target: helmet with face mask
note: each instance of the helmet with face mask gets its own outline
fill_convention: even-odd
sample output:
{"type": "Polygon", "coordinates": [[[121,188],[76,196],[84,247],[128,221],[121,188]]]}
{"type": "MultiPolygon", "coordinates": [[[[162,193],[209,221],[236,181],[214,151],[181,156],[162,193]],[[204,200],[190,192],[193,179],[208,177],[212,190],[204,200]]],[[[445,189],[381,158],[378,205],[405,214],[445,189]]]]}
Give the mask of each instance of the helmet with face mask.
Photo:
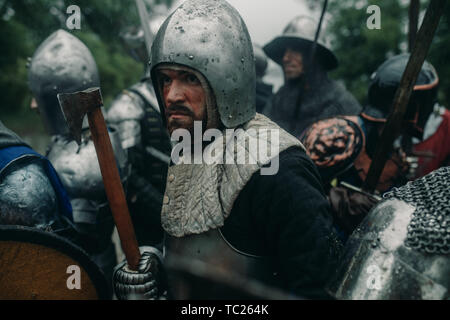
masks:
{"type": "MultiPolygon", "coordinates": [[[[151,75],[160,106],[163,118],[165,122],[164,106],[157,74],[158,67],[171,65],[177,67],[192,69],[201,75],[209,86],[205,92],[212,92],[220,121],[226,128],[232,128],[247,122],[255,116],[255,67],[253,47],[246,25],[237,11],[224,0],[193,0],[185,2],[168,17],[159,30],[153,43],[151,55],[151,75]]],[[[208,124],[210,124],[213,116],[208,111],[208,124]]]]}
{"type": "Polygon", "coordinates": [[[62,134],[68,134],[68,129],[65,120],[57,99],[57,93],[67,93],[85,90],[91,87],[95,87],[100,85],[98,72],[96,63],[90,51],[78,38],[63,30],[57,30],[48,37],[39,47],[35,52],[31,60],[28,75],[29,86],[33,94],[36,99],[41,116],[47,129],[51,135],[62,134]]]}

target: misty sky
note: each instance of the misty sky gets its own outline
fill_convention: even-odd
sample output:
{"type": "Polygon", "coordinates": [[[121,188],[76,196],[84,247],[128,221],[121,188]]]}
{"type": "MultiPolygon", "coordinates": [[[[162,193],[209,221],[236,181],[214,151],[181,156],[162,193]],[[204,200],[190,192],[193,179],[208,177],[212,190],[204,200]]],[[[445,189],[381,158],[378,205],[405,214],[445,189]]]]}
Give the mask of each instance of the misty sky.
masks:
{"type": "Polygon", "coordinates": [[[248,28],[253,41],[260,44],[265,44],[281,33],[288,22],[298,15],[303,14],[309,14],[310,12],[302,0],[226,0],[239,11],[245,22],[248,28]]]}
{"type": "MultiPolygon", "coordinates": [[[[263,45],[267,43],[277,36],[280,35],[285,27],[295,16],[303,14],[312,14],[306,5],[304,1],[300,0],[226,0],[239,11],[247,26],[253,42],[263,45]]],[[[268,82],[273,83],[276,90],[283,82],[281,69],[274,63],[270,63],[265,79],[268,82]]],[[[320,17],[319,13],[313,15],[318,21],[320,17]]]]}
{"type": "MultiPolygon", "coordinates": [[[[253,42],[263,45],[267,43],[277,36],[280,35],[285,27],[295,16],[303,14],[311,14],[304,0],[226,0],[237,9],[243,18],[246,24],[253,42]]],[[[274,89],[277,89],[283,82],[282,70],[274,63],[270,61],[266,76],[264,79],[274,85],[274,89]]],[[[312,14],[319,21],[320,16],[320,12],[312,14]]],[[[178,0],[174,6],[178,7],[183,1],[178,0]]]]}

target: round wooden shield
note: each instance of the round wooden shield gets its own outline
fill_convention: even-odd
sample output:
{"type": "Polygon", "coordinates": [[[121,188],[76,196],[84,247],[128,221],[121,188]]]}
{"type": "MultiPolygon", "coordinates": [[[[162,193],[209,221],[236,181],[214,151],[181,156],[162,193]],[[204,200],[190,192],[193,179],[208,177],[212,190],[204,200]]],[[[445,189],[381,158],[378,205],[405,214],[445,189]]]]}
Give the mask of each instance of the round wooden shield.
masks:
{"type": "Polygon", "coordinates": [[[21,226],[0,226],[0,300],[88,300],[107,299],[111,298],[106,279],[99,267],[90,259],[86,252],[66,239],[51,233],[32,228],[21,226]]]}

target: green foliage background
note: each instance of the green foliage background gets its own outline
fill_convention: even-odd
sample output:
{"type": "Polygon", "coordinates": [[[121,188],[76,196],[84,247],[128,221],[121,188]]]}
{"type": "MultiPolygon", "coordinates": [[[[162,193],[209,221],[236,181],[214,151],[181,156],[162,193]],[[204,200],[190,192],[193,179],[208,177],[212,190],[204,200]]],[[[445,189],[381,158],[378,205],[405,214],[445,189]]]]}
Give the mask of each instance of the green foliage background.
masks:
{"type": "MultiPolygon", "coordinates": [[[[139,25],[139,18],[134,0],[122,0],[118,1],[106,0],[0,0],[0,119],[10,128],[15,131],[40,152],[44,151],[46,134],[39,116],[29,109],[31,94],[27,82],[27,59],[31,57],[41,42],[53,32],[61,28],[73,34],[82,40],[91,51],[96,61],[100,74],[102,93],[106,107],[119,92],[136,82],[142,77],[144,70],[143,64],[136,61],[127,53],[118,35],[123,28],[132,25],[139,25]],[[71,15],[66,13],[66,8],[71,5],[78,5],[81,10],[81,30],[68,30],[66,26],[66,20],[71,15]]],[[[170,6],[171,0],[158,0],[154,4],[165,3],[170,6]]]]}
{"type": "MultiPolygon", "coordinates": [[[[338,68],[331,74],[332,78],[343,80],[346,86],[362,104],[366,103],[367,88],[370,81],[370,76],[382,62],[391,56],[408,51],[408,12],[410,0],[330,0],[327,11],[330,20],[327,31],[332,39],[332,47],[340,63],[338,68]],[[371,30],[367,28],[366,22],[370,15],[366,11],[370,5],[376,5],[380,7],[381,17],[381,29],[375,29],[371,30]]],[[[439,102],[448,107],[450,106],[450,66],[447,62],[450,55],[450,3],[447,3],[431,46],[427,60],[435,66],[440,78],[439,102]]],[[[320,10],[324,1],[318,1],[308,0],[310,7],[320,10]]],[[[421,18],[423,16],[429,1],[420,0],[421,18]]],[[[419,18],[419,27],[422,20],[419,18]]]]}

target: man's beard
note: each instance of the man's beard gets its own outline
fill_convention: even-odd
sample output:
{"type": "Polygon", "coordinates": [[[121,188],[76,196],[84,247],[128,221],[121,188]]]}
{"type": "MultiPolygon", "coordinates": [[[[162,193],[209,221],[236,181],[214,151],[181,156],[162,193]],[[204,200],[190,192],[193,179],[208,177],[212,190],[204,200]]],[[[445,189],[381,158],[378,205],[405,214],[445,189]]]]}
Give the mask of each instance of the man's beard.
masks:
{"type": "Polygon", "coordinates": [[[207,119],[206,111],[203,119],[195,119],[195,115],[188,107],[181,105],[172,105],[165,112],[167,127],[169,134],[172,134],[173,131],[177,129],[185,129],[189,131],[192,137],[194,133],[194,121],[202,121],[202,126],[205,130],[207,119]],[[178,114],[186,116],[182,118],[169,118],[173,114],[178,114]]]}

